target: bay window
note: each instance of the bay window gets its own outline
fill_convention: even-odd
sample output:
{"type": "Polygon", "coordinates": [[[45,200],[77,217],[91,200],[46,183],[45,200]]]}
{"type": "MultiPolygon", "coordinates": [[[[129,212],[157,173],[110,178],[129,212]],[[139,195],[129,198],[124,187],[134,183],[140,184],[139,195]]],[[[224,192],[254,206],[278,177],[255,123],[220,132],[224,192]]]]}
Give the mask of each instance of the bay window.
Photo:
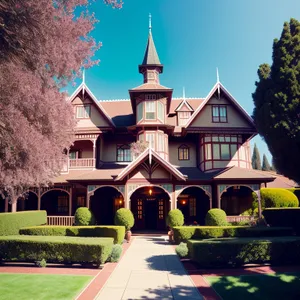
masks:
{"type": "Polygon", "coordinates": [[[155,141],[154,137],[155,139],[155,134],[153,133],[146,133],[146,140],[148,143],[150,149],[155,149],[155,141]]]}

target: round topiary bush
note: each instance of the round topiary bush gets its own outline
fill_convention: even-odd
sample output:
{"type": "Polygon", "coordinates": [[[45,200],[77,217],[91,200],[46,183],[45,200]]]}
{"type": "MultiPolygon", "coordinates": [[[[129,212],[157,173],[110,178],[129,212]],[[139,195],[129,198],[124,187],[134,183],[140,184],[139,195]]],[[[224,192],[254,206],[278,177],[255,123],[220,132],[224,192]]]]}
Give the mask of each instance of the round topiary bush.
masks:
{"type": "Polygon", "coordinates": [[[92,212],[86,207],[79,207],[76,211],[74,216],[75,218],[75,225],[78,226],[82,226],[95,225],[96,223],[95,217],[94,216],[92,212]]]}
{"type": "Polygon", "coordinates": [[[215,209],[210,209],[207,213],[205,219],[205,225],[208,226],[227,226],[228,224],[225,211],[221,209],[213,208],[215,209]]]}
{"type": "Polygon", "coordinates": [[[186,243],[181,242],[180,244],[176,246],[175,251],[177,255],[181,258],[187,257],[188,255],[188,248],[186,243]]]}
{"type": "Polygon", "coordinates": [[[263,208],[284,207],[298,207],[299,205],[299,201],[296,195],[290,191],[287,190],[282,188],[264,188],[262,189],[261,190],[261,198],[262,206],[263,208]]]}
{"type": "Polygon", "coordinates": [[[167,225],[171,228],[175,227],[176,226],[182,226],[184,223],[184,217],[181,211],[182,210],[176,209],[172,209],[174,210],[170,210],[167,217],[167,225]]]}
{"type": "Polygon", "coordinates": [[[130,209],[125,208],[121,208],[116,212],[114,220],[115,225],[121,226],[125,226],[126,231],[129,231],[134,225],[134,218],[133,214],[130,209]]]}

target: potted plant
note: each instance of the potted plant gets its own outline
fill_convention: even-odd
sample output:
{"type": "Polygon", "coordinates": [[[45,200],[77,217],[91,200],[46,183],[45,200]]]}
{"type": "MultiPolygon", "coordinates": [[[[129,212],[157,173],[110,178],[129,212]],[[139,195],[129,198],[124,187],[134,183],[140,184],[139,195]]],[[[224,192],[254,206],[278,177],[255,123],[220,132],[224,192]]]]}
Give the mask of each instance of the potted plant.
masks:
{"type": "Polygon", "coordinates": [[[125,228],[125,239],[129,242],[131,238],[131,234],[132,234],[130,230],[134,225],[134,217],[131,211],[132,210],[130,210],[126,208],[121,208],[116,212],[114,220],[115,225],[124,226],[125,228]]]}
{"type": "Polygon", "coordinates": [[[170,230],[168,233],[170,243],[174,241],[174,235],[173,228],[176,226],[182,226],[184,223],[184,217],[181,211],[182,210],[176,209],[172,209],[174,210],[170,210],[167,217],[167,224],[170,228],[170,230]]]}

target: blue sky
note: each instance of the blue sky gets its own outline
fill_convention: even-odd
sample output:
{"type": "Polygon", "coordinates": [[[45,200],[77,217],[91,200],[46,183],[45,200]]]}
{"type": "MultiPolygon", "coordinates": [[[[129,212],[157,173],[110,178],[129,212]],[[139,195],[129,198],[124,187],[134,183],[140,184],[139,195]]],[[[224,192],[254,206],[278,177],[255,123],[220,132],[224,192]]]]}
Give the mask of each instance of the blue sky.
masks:
{"type": "MultiPolygon", "coordinates": [[[[186,97],[205,97],[216,82],[216,66],[219,70],[220,80],[223,84],[251,116],[253,109],[253,103],[251,94],[254,92],[258,66],[262,63],[271,63],[273,38],[280,37],[284,21],[288,21],[292,17],[300,20],[300,0],[189,0],[124,0],[124,7],[120,10],[104,5],[102,0],[98,0],[90,6],[89,10],[94,12],[99,22],[92,33],[96,40],[104,44],[97,53],[96,58],[101,60],[100,64],[86,71],[86,83],[98,99],[128,99],[128,90],[142,83],[142,77],[138,72],[138,66],[142,61],[148,34],[148,14],[152,13],[152,33],[161,62],[164,66],[164,72],[161,76],[161,84],[174,89],[173,96],[178,97],[182,96],[182,88],[185,87],[186,97]]],[[[262,157],[264,153],[271,159],[267,146],[259,136],[252,140],[257,143],[262,157]]]]}

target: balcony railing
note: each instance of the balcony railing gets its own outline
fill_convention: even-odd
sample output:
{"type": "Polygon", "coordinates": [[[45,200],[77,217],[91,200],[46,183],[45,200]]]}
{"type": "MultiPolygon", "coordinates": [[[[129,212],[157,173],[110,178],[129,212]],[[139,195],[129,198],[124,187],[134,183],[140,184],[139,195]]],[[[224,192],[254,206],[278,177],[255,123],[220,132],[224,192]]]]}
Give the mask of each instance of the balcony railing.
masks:
{"type": "Polygon", "coordinates": [[[252,216],[227,216],[227,221],[230,222],[234,222],[249,221],[253,221],[256,219],[252,216]]]}
{"type": "Polygon", "coordinates": [[[70,169],[81,168],[91,168],[95,167],[95,159],[93,158],[80,158],[78,159],[69,159],[69,167],[70,169]]]}
{"type": "Polygon", "coordinates": [[[74,224],[75,220],[74,216],[47,216],[47,225],[67,226],[72,226],[74,224]]]}

